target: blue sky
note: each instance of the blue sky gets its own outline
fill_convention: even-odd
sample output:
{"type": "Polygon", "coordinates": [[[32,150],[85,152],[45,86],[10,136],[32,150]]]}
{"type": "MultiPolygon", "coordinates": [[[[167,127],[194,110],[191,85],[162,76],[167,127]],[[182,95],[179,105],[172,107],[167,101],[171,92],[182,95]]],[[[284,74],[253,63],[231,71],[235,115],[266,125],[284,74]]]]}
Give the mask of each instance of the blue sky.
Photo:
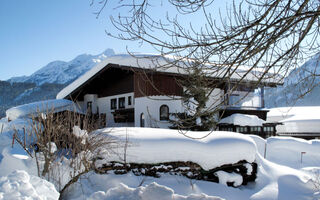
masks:
{"type": "Polygon", "coordinates": [[[0,80],[5,80],[14,76],[29,75],[50,62],[56,60],[68,61],[72,59],[76,56],[83,53],[94,54],[98,54],[109,48],[114,49],[116,53],[121,53],[126,52],[126,48],[130,43],[121,41],[108,37],[105,33],[105,29],[112,28],[108,22],[106,13],[97,19],[94,13],[95,9],[90,6],[90,0],[56,0],[52,1],[46,0],[0,0],[0,80]]]}
{"type": "MultiPolygon", "coordinates": [[[[50,62],[55,60],[70,61],[78,55],[86,53],[95,55],[101,53],[107,48],[111,48],[117,53],[123,53],[127,52],[127,46],[130,51],[146,53],[155,53],[154,49],[149,46],[141,46],[137,43],[118,40],[107,36],[105,30],[115,31],[108,19],[109,15],[114,13],[112,8],[116,7],[118,0],[109,1],[109,9],[105,9],[98,19],[96,19],[97,3],[101,0],[95,0],[95,7],[90,6],[91,0],[0,0],[0,80],[6,80],[15,76],[30,75],[50,62]]],[[[175,13],[175,10],[165,9],[160,9],[156,7],[152,12],[154,14],[161,12],[175,13]]],[[[221,4],[225,5],[225,0],[216,0],[215,5],[221,4]]]]}

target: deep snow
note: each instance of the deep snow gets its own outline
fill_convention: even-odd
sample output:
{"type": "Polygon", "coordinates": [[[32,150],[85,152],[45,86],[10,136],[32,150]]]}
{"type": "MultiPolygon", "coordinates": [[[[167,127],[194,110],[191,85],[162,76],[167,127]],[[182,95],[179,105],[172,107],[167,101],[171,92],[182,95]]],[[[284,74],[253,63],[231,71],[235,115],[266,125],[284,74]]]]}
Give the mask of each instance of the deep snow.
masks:
{"type": "MultiPolygon", "coordinates": [[[[258,163],[258,172],[256,182],[237,188],[228,187],[221,183],[216,183],[189,179],[183,176],[164,174],[159,178],[136,176],[131,173],[116,176],[113,172],[106,174],[96,174],[92,172],[82,176],[80,180],[72,186],[65,197],[67,199],[141,199],[145,200],[150,199],[195,199],[226,199],[230,200],[265,199],[289,199],[298,200],[319,198],[319,188],[315,188],[312,178],[319,182],[320,178],[313,172],[320,171],[319,163],[312,160],[319,160],[319,140],[307,141],[298,139],[273,137],[265,140],[257,136],[248,136],[237,133],[219,132],[212,132],[208,137],[200,139],[203,135],[199,135],[199,132],[184,132],[188,137],[177,131],[172,130],[141,128],[115,128],[111,129],[103,129],[104,133],[123,139],[127,138],[132,146],[128,150],[128,159],[136,159],[142,162],[168,161],[170,157],[174,158],[189,159],[199,163],[203,166],[210,168],[218,165],[222,162],[235,162],[241,157],[258,163]],[[302,164],[298,158],[302,151],[305,152],[302,164]],[[189,137],[198,137],[195,140],[189,137]]],[[[0,184],[10,186],[1,188],[0,199],[6,199],[7,195],[18,195],[21,199],[29,197],[37,198],[43,194],[57,199],[56,190],[42,179],[35,177],[37,174],[35,162],[15,143],[11,149],[12,141],[12,127],[22,127],[28,124],[19,119],[10,122],[6,119],[0,119],[0,125],[2,129],[0,151],[0,175],[2,176],[0,184]],[[17,187],[14,191],[9,189],[13,186],[17,187]],[[32,180],[37,179],[37,184],[32,180]]],[[[221,173],[219,177],[238,180],[237,176],[221,173]]],[[[80,138],[82,134],[78,134],[80,138]]]]}
{"type": "Polygon", "coordinates": [[[233,164],[245,159],[248,162],[252,162],[255,160],[256,146],[253,140],[249,137],[237,133],[217,131],[218,132],[193,132],[189,131],[185,132],[176,130],[152,128],[108,128],[101,130],[104,134],[113,136],[124,142],[128,141],[128,146],[125,150],[122,146],[113,150],[117,152],[115,155],[107,155],[104,161],[116,161],[123,162],[123,156],[126,152],[126,163],[158,163],[180,161],[186,162],[191,161],[200,165],[203,169],[207,170],[227,164],[233,164]]]}

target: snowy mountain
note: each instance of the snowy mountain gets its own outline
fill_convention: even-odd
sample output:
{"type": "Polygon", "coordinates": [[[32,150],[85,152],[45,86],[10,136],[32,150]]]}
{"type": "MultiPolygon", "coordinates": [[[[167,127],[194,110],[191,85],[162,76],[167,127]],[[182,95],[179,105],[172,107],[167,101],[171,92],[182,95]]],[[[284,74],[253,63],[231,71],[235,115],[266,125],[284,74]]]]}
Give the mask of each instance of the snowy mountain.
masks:
{"type": "Polygon", "coordinates": [[[115,54],[112,49],[107,49],[102,53],[97,55],[83,54],[78,56],[72,60],[68,62],[62,61],[54,61],[43,67],[31,75],[29,76],[14,77],[8,80],[10,82],[27,82],[36,83],[37,85],[41,85],[45,83],[49,83],[64,84],[68,83],[72,81],[86,72],[90,69],[95,65],[100,62],[106,58],[115,54]]]}
{"type": "Polygon", "coordinates": [[[315,76],[312,74],[320,74],[320,52],[306,62],[300,67],[295,69],[285,78],[283,86],[279,86],[276,88],[272,88],[266,89],[265,99],[266,107],[273,108],[271,107],[294,106],[320,106],[320,76],[315,76]]]}
{"type": "Polygon", "coordinates": [[[110,56],[114,55],[114,51],[111,49],[106,49],[103,53],[96,55],[83,54],[78,56],[72,60],[68,62],[60,61],[54,61],[43,67],[31,75],[29,76],[14,77],[6,81],[0,81],[0,93],[5,95],[0,96],[0,118],[4,116],[6,110],[10,107],[33,102],[35,101],[51,99],[55,98],[57,93],[62,89],[69,83],[83,74],[89,70],[98,63],[110,56]]]}

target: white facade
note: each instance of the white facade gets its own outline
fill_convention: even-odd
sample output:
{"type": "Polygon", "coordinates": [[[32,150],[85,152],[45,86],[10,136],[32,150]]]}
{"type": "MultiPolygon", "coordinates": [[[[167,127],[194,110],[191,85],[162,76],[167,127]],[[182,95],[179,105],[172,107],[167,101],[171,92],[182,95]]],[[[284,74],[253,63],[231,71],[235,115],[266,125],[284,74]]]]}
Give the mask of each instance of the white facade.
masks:
{"type": "MultiPolygon", "coordinates": [[[[84,112],[88,111],[88,106],[90,103],[92,107],[91,109],[93,114],[106,114],[106,127],[141,127],[164,128],[168,128],[173,125],[167,120],[160,120],[160,107],[164,105],[169,107],[169,113],[183,113],[187,111],[186,106],[181,99],[181,97],[156,96],[152,96],[142,97],[135,98],[133,92],[129,93],[122,94],[99,98],[96,94],[86,94],[84,97],[84,101],[77,102],[84,112]],[[125,123],[115,122],[113,112],[117,110],[134,108],[134,122],[127,122],[125,123]],[[119,108],[119,99],[125,99],[124,108],[119,108]],[[111,108],[111,103],[112,99],[116,101],[114,108],[111,108]],[[129,106],[129,97],[131,99],[131,103],[129,106]]],[[[211,109],[222,104],[224,100],[224,90],[217,88],[211,92],[207,104],[207,108],[211,109]]],[[[261,101],[256,95],[249,95],[244,99],[253,101],[254,103],[246,106],[259,106],[261,101]]]]}
{"type": "Polygon", "coordinates": [[[253,91],[254,92],[240,91],[233,91],[231,95],[229,97],[229,105],[233,106],[244,107],[263,107],[261,91],[262,92],[260,88],[258,88],[253,91]]]}
{"type": "Polygon", "coordinates": [[[109,127],[133,127],[135,123],[115,123],[114,120],[112,112],[113,112],[117,109],[119,109],[119,99],[124,97],[125,101],[125,108],[134,108],[135,101],[133,92],[129,93],[121,94],[118,95],[114,95],[106,97],[98,98],[97,95],[89,94],[85,95],[84,97],[84,101],[81,101],[77,102],[79,106],[81,106],[83,112],[87,112],[88,110],[87,106],[88,102],[92,102],[92,113],[95,114],[106,114],[106,126],[109,127]],[[111,99],[116,99],[116,107],[113,109],[111,109],[111,99]],[[129,99],[131,96],[131,105],[127,104],[129,103],[129,99]]]}
{"type": "Polygon", "coordinates": [[[175,97],[177,98],[176,100],[166,96],[154,96],[150,97],[144,97],[136,98],[135,101],[135,126],[140,128],[141,124],[141,116],[143,113],[144,117],[144,127],[161,128],[167,128],[171,126],[173,125],[171,124],[170,124],[168,120],[160,120],[160,108],[163,104],[169,107],[169,113],[175,113],[184,112],[183,102],[178,98],[180,97],[175,97]]]}

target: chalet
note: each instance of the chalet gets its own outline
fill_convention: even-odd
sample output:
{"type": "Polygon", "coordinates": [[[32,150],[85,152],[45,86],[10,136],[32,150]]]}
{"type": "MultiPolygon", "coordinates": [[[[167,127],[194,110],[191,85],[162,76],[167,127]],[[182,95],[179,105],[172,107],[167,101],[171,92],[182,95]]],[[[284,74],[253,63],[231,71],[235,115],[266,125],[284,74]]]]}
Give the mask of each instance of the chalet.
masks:
{"type": "MultiPolygon", "coordinates": [[[[184,88],[176,81],[187,76],[186,69],[178,64],[169,67],[164,66],[170,65],[169,58],[159,56],[145,57],[139,54],[138,59],[129,55],[116,55],[101,62],[81,77],[73,82],[57,94],[57,99],[68,99],[75,102],[86,112],[98,115],[105,120],[105,125],[111,127],[152,127],[167,128],[171,126],[169,119],[170,113],[182,113],[186,111],[184,104],[181,98],[184,88]],[[165,67],[155,68],[154,65],[160,65],[165,67]]],[[[245,69],[237,69],[237,72],[232,75],[228,82],[224,81],[223,76],[225,70],[222,65],[219,70],[210,72],[210,80],[214,86],[213,90],[210,96],[208,104],[223,105],[219,117],[224,118],[236,114],[254,115],[262,120],[266,120],[268,110],[264,109],[264,87],[276,87],[279,82],[274,76],[262,81],[257,86],[257,71],[247,74],[245,69]],[[234,91],[230,91],[232,84],[236,83],[242,78],[242,81],[239,87],[234,91]],[[245,78],[241,77],[246,74],[245,78]]],[[[221,124],[221,130],[229,130],[227,124],[221,124]]]]}

